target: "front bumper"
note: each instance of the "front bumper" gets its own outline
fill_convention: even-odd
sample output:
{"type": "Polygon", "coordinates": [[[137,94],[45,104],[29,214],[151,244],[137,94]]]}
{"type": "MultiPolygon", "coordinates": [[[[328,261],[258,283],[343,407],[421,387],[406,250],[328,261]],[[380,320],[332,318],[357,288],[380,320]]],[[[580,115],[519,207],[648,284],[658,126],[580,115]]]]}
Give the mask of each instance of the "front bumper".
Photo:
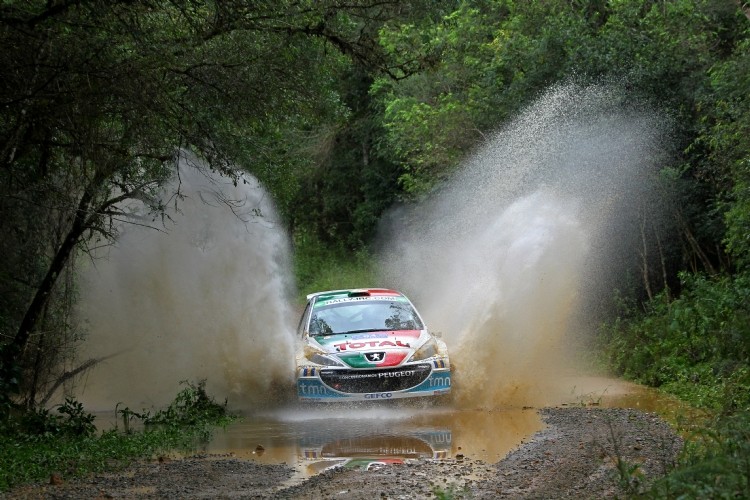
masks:
{"type": "Polygon", "coordinates": [[[320,402],[331,401],[361,401],[433,396],[447,394],[451,391],[451,375],[450,366],[446,358],[405,365],[395,368],[376,370],[360,370],[323,368],[311,366],[299,367],[297,373],[297,392],[299,400],[320,402]]]}

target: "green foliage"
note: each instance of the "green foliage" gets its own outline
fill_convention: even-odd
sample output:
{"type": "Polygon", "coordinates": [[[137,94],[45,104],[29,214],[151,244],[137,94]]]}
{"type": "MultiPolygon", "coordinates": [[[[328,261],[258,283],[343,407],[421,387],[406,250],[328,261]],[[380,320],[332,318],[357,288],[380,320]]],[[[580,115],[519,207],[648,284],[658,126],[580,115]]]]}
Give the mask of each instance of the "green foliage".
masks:
{"type": "MultiPolygon", "coordinates": [[[[713,66],[710,73],[711,83],[711,94],[702,96],[701,103],[706,115],[701,120],[701,134],[698,140],[707,147],[711,164],[716,170],[717,182],[721,182],[727,191],[726,216],[727,233],[725,240],[729,251],[740,267],[747,269],[750,262],[750,100],[747,90],[750,85],[750,37],[746,37],[727,59],[713,66]]],[[[750,35],[750,26],[744,32],[750,35]]]]}
{"type": "Polygon", "coordinates": [[[658,498],[702,498],[723,499],[744,498],[750,489],[750,412],[745,411],[728,418],[721,419],[712,427],[701,432],[698,441],[688,447],[688,451],[684,454],[678,467],[655,484],[647,496],[658,498]]]}
{"type": "Polygon", "coordinates": [[[144,423],[148,425],[157,425],[177,427],[227,423],[231,419],[226,410],[226,400],[223,405],[215,402],[205,391],[206,380],[204,379],[195,384],[188,381],[181,382],[185,387],[177,395],[171,404],[165,409],[159,410],[152,414],[146,414],[143,418],[144,423]]]}
{"type": "Polygon", "coordinates": [[[351,251],[341,248],[337,248],[324,245],[311,235],[300,232],[295,237],[295,272],[297,284],[301,300],[308,293],[327,290],[380,286],[376,281],[376,275],[373,259],[366,250],[351,251]]]}
{"type": "Polygon", "coordinates": [[[736,123],[747,111],[747,20],[733,1],[681,0],[662,2],[617,1],[572,2],[562,0],[523,2],[485,0],[459,3],[438,21],[384,27],[379,41],[395,58],[418,53],[429,62],[425,70],[396,81],[385,78],[376,79],[370,93],[381,106],[383,135],[376,143],[380,155],[398,166],[399,198],[420,199],[433,191],[453,173],[462,158],[548,86],[565,79],[622,82],[628,94],[673,116],[676,126],[671,138],[680,154],[664,167],[680,173],[663,203],[672,213],[675,227],[664,229],[680,238],[662,237],[669,284],[675,283],[677,270],[717,272],[730,266],[725,249],[715,243],[725,239],[738,262],[748,241],[747,176],[747,130],[736,123]],[[727,167],[736,164],[731,175],[727,167]]]}
{"type": "Polygon", "coordinates": [[[34,440],[27,440],[4,434],[0,436],[0,453],[3,457],[0,467],[0,491],[29,482],[48,480],[51,473],[58,473],[65,477],[81,476],[91,472],[101,472],[125,466],[133,460],[139,458],[149,458],[157,454],[167,453],[173,450],[187,451],[195,449],[196,443],[205,436],[203,429],[166,427],[127,434],[123,434],[115,430],[106,431],[99,436],[74,437],[42,436],[34,440]]]}
{"type": "MultiPolygon", "coordinates": [[[[533,84],[524,85],[522,94],[509,90],[516,78],[523,79],[531,48],[526,33],[511,26],[520,19],[509,13],[514,8],[507,2],[484,2],[462,2],[455,11],[444,16],[441,22],[425,26],[408,25],[381,32],[381,42],[391,53],[420,52],[429,54],[434,63],[428,70],[397,82],[383,78],[376,81],[371,92],[382,103],[385,134],[379,146],[382,155],[402,165],[403,172],[399,179],[401,187],[407,197],[417,197],[432,190],[454,170],[462,156],[484,138],[484,134],[514,111],[539,88],[533,84]]],[[[534,66],[540,68],[555,68],[554,64],[534,66]]]]}
{"type": "Polygon", "coordinates": [[[13,363],[5,363],[3,360],[7,358],[4,353],[5,350],[13,348],[9,345],[0,345],[0,421],[6,420],[15,406],[13,396],[19,392],[20,384],[21,372],[19,364],[13,363]]]}
{"type": "Polygon", "coordinates": [[[6,418],[0,428],[0,433],[6,435],[15,435],[30,441],[37,441],[52,438],[75,438],[92,436],[95,431],[94,416],[85,411],[81,403],[71,398],[66,398],[65,402],[57,407],[55,412],[42,408],[24,411],[16,410],[15,414],[6,418]]]}
{"type": "MultiPolygon", "coordinates": [[[[27,383],[39,373],[37,366],[59,368],[63,360],[50,354],[73,350],[65,317],[54,302],[61,278],[78,251],[112,242],[125,221],[158,226],[165,209],[163,186],[174,175],[176,156],[190,150],[211,168],[238,180],[238,168],[252,171],[275,196],[287,220],[295,220],[290,212],[300,188],[297,176],[311,163],[299,139],[347,114],[335,87],[336,75],[353,60],[363,67],[390,73],[390,64],[373,38],[381,25],[401,11],[397,3],[339,2],[334,0],[295,2],[133,2],[88,0],[61,2],[3,1],[0,16],[0,102],[3,112],[0,116],[0,254],[0,345],[13,341],[16,349],[4,351],[4,366],[21,366],[21,397],[33,406],[39,383],[27,383]],[[45,341],[26,349],[39,331],[45,331],[45,341]]],[[[179,205],[180,193],[168,193],[174,203],[179,205]]],[[[51,368],[41,379],[53,378],[51,368]]],[[[64,301],[68,313],[73,298],[64,301]]]]}
{"type": "Polygon", "coordinates": [[[627,81],[630,92],[647,98],[686,117],[688,130],[695,118],[690,112],[696,91],[707,84],[705,74],[716,53],[715,30],[729,31],[736,20],[709,1],[679,0],[659,3],[625,2],[569,2],[560,0],[545,2],[486,1],[461,2],[456,10],[444,16],[441,22],[425,26],[405,25],[381,31],[381,44],[393,54],[415,52],[429,54],[433,62],[428,70],[396,82],[382,78],[375,82],[372,93],[383,102],[385,128],[384,155],[402,164],[401,188],[409,195],[420,195],[432,189],[453,170],[462,156],[549,85],[576,74],[578,79],[627,81]]]}
{"type": "Polygon", "coordinates": [[[437,486],[433,486],[432,493],[436,499],[441,500],[452,500],[458,498],[466,498],[469,494],[469,488],[465,486],[463,487],[459,487],[455,485],[451,485],[445,488],[437,486]]]}
{"type": "Polygon", "coordinates": [[[628,377],[660,388],[698,406],[710,409],[719,415],[716,422],[691,438],[677,467],[652,487],[644,496],[659,498],[739,498],[747,492],[750,478],[750,277],[746,272],[732,277],[695,275],[682,274],[682,293],[678,299],[670,300],[664,293],[648,304],[645,312],[628,305],[625,316],[608,325],[604,339],[608,358],[615,371],[628,377]]]}
{"type": "Polygon", "coordinates": [[[750,408],[750,276],[744,274],[733,277],[713,277],[683,274],[683,289],[680,298],[671,301],[664,293],[649,303],[646,312],[630,311],[631,317],[616,320],[607,327],[603,339],[609,361],[616,372],[632,379],[666,390],[698,405],[727,413],[750,408]]]}
{"type": "Polygon", "coordinates": [[[209,439],[212,426],[227,424],[233,417],[227,414],[225,405],[216,404],[205,392],[205,380],[195,384],[184,382],[186,386],[166,409],[155,412],[152,416],[145,412],[138,414],[125,409],[119,410],[120,414],[127,413],[128,419],[135,417],[149,423],[142,432],[121,432],[114,428],[96,436],[93,416],[85,411],[81,403],[68,399],[53,412],[43,409],[17,415],[5,421],[0,432],[0,492],[27,482],[47,480],[52,472],[68,477],[79,476],[87,473],[112,470],[125,465],[138,458],[149,458],[156,454],[177,450],[187,452],[209,439]]]}
{"type": "Polygon", "coordinates": [[[372,239],[380,215],[397,199],[399,169],[379,153],[376,143],[382,132],[378,109],[368,93],[373,77],[366,67],[340,67],[338,83],[335,87],[347,111],[337,116],[336,121],[311,132],[311,137],[304,141],[303,153],[308,155],[307,168],[299,171],[296,181],[297,189],[289,203],[288,218],[294,231],[300,230],[310,234],[325,244],[355,250],[369,243],[372,239]]]}

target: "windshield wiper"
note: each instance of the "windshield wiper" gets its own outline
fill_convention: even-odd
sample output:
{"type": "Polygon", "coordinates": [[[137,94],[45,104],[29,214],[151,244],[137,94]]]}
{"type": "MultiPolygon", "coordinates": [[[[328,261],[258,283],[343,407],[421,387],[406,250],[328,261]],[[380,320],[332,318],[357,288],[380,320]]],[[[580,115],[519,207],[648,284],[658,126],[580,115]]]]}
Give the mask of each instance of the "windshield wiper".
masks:
{"type": "Polygon", "coordinates": [[[384,331],[384,329],[380,328],[370,328],[368,329],[364,329],[352,330],[344,332],[340,333],[342,334],[346,334],[361,333],[373,332],[384,331]]]}

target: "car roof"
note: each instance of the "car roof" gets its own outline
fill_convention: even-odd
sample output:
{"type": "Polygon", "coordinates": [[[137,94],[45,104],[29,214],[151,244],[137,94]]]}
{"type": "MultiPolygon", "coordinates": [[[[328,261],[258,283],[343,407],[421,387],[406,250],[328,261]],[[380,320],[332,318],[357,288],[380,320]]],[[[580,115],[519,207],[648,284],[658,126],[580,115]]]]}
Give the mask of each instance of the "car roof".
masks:
{"type": "Polygon", "coordinates": [[[366,297],[370,296],[375,297],[391,296],[395,297],[404,296],[399,292],[394,290],[382,288],[360,288],[356,289],[347,289],[326,291],[313,293],[306,296],[307,300],[309,301],[318,297],[324,296],[327,298],[342,297],[366,297]]]}

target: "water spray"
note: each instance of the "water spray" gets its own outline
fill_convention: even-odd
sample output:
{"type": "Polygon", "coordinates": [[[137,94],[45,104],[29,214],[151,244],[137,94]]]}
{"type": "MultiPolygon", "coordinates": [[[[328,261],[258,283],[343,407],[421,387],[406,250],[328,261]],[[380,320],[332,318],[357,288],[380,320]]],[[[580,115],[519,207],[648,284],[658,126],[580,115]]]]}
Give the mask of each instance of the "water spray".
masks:
{"type": "MultiPolygon", "coordinates": [[[[612,87],[567,85],[554,87],[491,138],[467,161],[441,191],[425,204],[393,210],[382,225],[381,236],[385,285],[400,288],[411,296],[432,329],[443,333],[455,365],[454,393],[461,407],[486,407],[542,404],[566,367],[564,345],[582,324],[577,321],[592,296],[609,290],[624,265],[622,249],[633,247],[632,222],[641,212],[652,177],[664,155],[665,121],[660,115],[626,100],[626,94],[612,87]]],[[[658,217],[658,209],[650,207],[651,216],[658,217]]]]}
{"type": "Polygon", "coordinates": [[[244,174],[237,183],[195,165],[193,160],[182,158],[174,182],[164,190],[167,199],[179,188],[182,197],[170,205],[164,225],[153,228],[125,224],[115,245],[83,271],[80,316],[86,319],[88,335],[82,356],[99,357],[120,353],[91,370],[80,387],[80,398],[91,408],[110,409],[119,401],[134,408],[164,405],[178,392],[180,381],[206,379],[208,392],[219,400],[228,397],[235,404],[264,402],[275,385],[292,381],[292,314],[290,307],[290,250],[288,238],[277,218],[269,197],[253,177],[244,174]]]}

